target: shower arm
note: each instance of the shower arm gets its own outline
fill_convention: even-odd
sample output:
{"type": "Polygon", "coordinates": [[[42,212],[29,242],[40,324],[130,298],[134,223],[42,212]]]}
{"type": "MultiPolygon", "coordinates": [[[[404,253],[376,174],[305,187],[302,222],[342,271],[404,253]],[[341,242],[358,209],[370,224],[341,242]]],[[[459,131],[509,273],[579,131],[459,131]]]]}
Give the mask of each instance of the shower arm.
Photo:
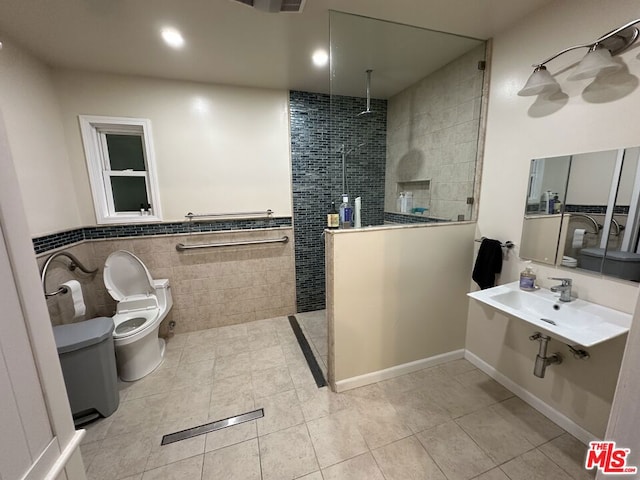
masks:
{"type": "Polygon", "coordinates": [[[366,107],[366,112],[370,112],[370,105],[371,97],[370,93],[371,79],[371,75],[372,69],[371,71],[370,69],[366,71],[367,75],[366,88],[366,94],[367,98],[366,107]]]}
{"type": "Polygon", "coordinates": [[[342,195],[343,195],[347,194],[346,187],[346,159],[347,155],[345,146],[343,143],[342,154],[342,195]]]}

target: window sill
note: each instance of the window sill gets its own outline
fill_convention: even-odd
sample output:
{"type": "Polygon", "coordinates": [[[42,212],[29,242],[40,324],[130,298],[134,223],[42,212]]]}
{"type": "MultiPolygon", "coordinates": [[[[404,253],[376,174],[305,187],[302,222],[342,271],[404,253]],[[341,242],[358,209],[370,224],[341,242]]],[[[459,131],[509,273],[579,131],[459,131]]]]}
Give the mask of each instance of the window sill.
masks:
{"type": "Polygon", "coordinates": [[[161,218],[155,215],[134,215],[128,216],[122,215],[124,216],[110,217],[97,219],[97,225],[116,224],[124,224],[147,223],[160,222],[163,220],[161,218]]]}

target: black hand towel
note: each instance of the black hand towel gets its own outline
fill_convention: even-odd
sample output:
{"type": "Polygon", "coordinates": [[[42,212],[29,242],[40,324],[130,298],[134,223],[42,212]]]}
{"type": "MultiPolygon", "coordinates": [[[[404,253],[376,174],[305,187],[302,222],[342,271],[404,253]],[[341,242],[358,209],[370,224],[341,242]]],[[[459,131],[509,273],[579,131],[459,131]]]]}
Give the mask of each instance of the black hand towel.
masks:
{"type": "Polygon", "coordinates": [[[502,266],[502,249],[501,242],[497,240],[484,238],[481,243],[472,276],[473,280],[483,289],[489,288],[495,286],[495,276],[501,272],[502,266]]]}

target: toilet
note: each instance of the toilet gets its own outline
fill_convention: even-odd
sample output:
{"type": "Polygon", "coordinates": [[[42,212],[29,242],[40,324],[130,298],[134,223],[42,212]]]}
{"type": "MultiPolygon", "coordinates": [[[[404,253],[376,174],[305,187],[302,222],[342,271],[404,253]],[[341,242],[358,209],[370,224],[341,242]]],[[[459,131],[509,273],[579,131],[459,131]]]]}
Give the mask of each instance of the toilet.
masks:
{"type": "Polygon", "coordinates": [[[156,369],[164,359],[165,343],[158,335],[160,324],[172,307],[173,303],[169,282],[167,279],[154,280],[143,262],[131,252],[122,250],[111,253],[105,263],[103,276],[105,285],[112,298],[117,301],[116,314],[112,317],[114,324],[113,333],[118,374],[123,381],[135,381],[147,375],[156,369]]]}
{"type": "Polygon", "coordinates": [[[573,268],[577,268],[578,264],[578,260],[572,257],[568,256],[563,256],[561,263],[561,265],[566,267],[573,268]]]}

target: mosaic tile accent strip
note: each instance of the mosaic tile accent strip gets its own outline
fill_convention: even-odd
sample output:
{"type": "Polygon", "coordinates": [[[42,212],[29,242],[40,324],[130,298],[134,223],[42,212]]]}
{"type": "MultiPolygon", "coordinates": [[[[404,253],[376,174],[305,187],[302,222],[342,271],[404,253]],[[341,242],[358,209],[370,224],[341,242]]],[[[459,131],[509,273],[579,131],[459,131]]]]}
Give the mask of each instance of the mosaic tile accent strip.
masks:
{"type": "Polygon", "coordinates": [[[39,254],[85,240],[170,235],[187,233],[214,232],[236,230],[248,230],[281,227],[292,227],[292,217],[278,217],[276,218],[250,220],[252,219],[196,222],[172,222],[145,224],[111,225],[80,228],[41,237],[34,238],[33,242],[35,253],[39,254]]]}
{"type": "Polygon", "coordinates": [[[409,214],[404,214],[393,212],[384,212],[384,219],[385,223],[389,222],[393,223],[402,224],[409,224],[432,223],[447,223],[451,221],[449,220],[440,219],[426,216],[411,215],[409,214]]]}
{"type": "Polygon", "coordinates": [[[326,215],[332,200],[339,206],[342,192],[342,159],[341,150],[343,143],[347,151],[354,149],[347,158],[347,192],[353,206],[353,198],[362,197],[362,225],[382,225],[384,221],[384,199],[386,148],[386,113],[387,105],[385,100],[372,100],[371,108],[376,114],[357,117],[367,103],[365,98],[345,97],[295,91],[290,91],[290,114],[295,250],[297,306],[299,312],[312,311],[325,308],[325,268],[323,231],[326,225],[326,215]]]}
{"type": "Polygon", "coordinates": [[[85,239],[83,228],[80,228],[34,238],[32,240],[34,248],[36,254],[38,254],[79,242],[85,239]]]}
{"type": "MultiPolygon", "coordinates": [[[[574,212],[580,213],[595,214],[599,214],[606,215],[607,205],[580,205],[566,204],[564,211],[569,213],[574,212]]],[[[614,214],[621,215],[625,215],[629,213],[629,206],[616,205],[614,208],[614,214]]]]}

